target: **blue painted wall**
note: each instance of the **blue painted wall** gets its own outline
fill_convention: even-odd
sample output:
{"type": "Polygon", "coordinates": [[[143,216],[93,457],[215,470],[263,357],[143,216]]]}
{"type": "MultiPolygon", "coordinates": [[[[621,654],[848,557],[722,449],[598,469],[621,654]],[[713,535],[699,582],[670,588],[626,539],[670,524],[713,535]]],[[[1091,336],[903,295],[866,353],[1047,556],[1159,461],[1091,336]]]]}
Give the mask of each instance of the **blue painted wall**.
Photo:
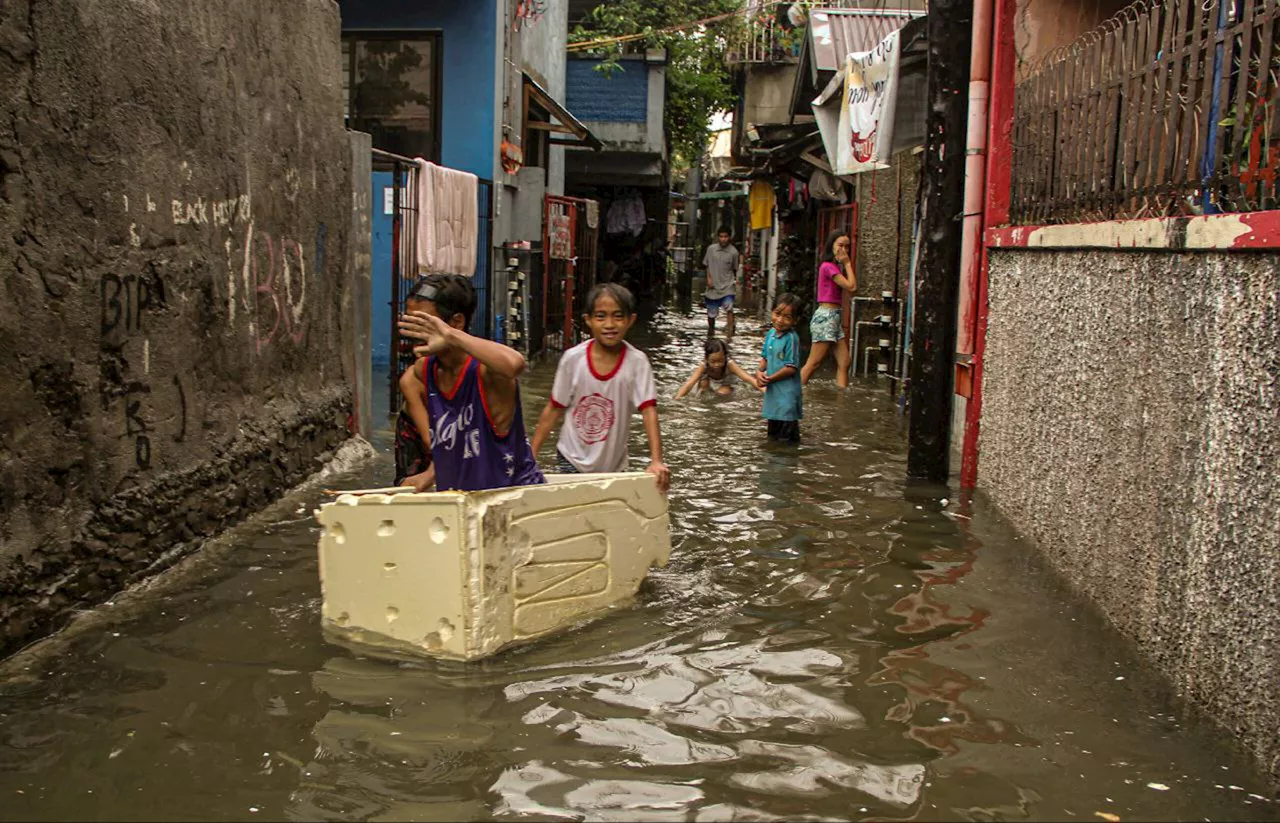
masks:
{"type": "Polygon", "coordinates": [[[497,145],[500,141],[494,115],[496,90],[495,57],[499,43],[496,28],[497,0],[452,0],[448,2],[430,2],[426,0],[339,0],[343,30],[378,29],[414,30],[420,29],[441,31],[443,44],[442,107],[441,111],[442,141],[441,165],[467,171],[486,179],[492,178],[497,145]]]}
{"type": "Polygon", "coordinates": [[[600,61],[581,59],[569,59],[566,66],[566,106],[579,120],[595,122],[618,122],[641,123],[647,122],[648,90],[648,66],[642,61],[622,61],[622,68],[609,75],[594,70],[600,61]]]}
{"type": "Polygon", "coordinates": [[[391,259],[393,230],[393,218],[384,210],[384,190],[393,186],[393,175],[389,172],[376,172],[372,173],[372,253],[371,342],[372,361],[375,368],[387,368],[390,362],[392,327],[391,309],[393,276],[391,259]]]}

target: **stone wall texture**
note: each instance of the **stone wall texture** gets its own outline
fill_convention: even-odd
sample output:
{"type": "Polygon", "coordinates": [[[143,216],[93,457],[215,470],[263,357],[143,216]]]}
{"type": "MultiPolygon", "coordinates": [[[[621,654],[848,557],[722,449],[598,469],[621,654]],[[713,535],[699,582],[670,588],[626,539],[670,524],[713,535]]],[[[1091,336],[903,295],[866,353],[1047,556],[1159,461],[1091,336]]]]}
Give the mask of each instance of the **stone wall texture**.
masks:
{"type": "Polygon", "coordinates": [[[1127,634],[1191,703],[1199,705],[1242,742],[1273,777],[1280,781],[1280,375],[1280,262],[1275,255],[993,251],[978,485],[1041,550],[1061,574],[1127,634]]]}
{"type": "Polygon", "coordinates": [[[351,396],[344,376],[342,303],[352,214],[349,142],[343,129],[338,11],[332,1],[169,3],[142,0],[8,0],[0,5],[0,655],[56,626],[75,608],[99,602],[305,478],[345,437],[351,396]]]}

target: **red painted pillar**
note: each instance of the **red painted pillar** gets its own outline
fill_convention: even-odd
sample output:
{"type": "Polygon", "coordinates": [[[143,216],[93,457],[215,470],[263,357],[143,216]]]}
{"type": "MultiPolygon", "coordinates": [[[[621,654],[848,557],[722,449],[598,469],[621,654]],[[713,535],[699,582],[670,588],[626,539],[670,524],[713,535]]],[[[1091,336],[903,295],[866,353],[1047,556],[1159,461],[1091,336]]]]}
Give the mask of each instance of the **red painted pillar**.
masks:
{"type": "Polygon", "coordinates": [[[967,405],[962,454],[961,487],[969,490],[976,485],[978,462],[978,441],[982,403],[982,383],[988,315],[989,253],[986,232],[989,228],[1007,224],[1010,210],[1012,161],[1011,135],[1013,124],[1015,83],[1014,74],[1016,55],[1014,43],[1014,22],[1017,0],[995,0],[992,40],[992,58],[989,106],[984,229],[981,241],[981,255],[978,275],[974,280],[976,314],[971,395],[967,405]]]}

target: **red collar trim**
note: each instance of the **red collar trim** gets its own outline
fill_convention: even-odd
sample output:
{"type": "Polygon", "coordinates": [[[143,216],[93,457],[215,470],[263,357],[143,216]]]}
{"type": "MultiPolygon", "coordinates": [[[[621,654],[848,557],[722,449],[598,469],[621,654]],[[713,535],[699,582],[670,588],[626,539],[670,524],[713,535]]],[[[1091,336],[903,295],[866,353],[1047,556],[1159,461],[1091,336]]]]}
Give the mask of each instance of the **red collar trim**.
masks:
{"type": "Polygon", "coordinates": [[[605,375],[600,374],[596,369],[592,357],[592,353],[595,341],[591,339],[587,346],[586,357],[590,373],[598,380],[604,382],[609,380],[616,375],[621,368],[625,359],[627,351],[627,347],[624,340],[621,353],[612,371],[605,375]]]}
{"type": "Polygon", "coordinates": [[[454,385],[451,389],[447,390],[439,385],[438,368],[439,364],[437,359],[433,358],[433,374],[436,384],[442,395],[447,400],[452,401],[461,387],[467,372],[473,360],[472,356],[468,355],[467,359],[462,366],[454,385]]]}

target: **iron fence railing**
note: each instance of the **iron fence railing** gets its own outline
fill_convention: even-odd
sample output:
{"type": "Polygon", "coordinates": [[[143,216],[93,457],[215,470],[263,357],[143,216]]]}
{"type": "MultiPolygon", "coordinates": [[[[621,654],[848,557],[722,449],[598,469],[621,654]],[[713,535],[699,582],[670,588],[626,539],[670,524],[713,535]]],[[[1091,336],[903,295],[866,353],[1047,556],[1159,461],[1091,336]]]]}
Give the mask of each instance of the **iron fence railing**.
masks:
{"type": "Polygon", "coordinates": [[[1085,37],[1050,55],[1022,78],[1016,87],[1011,221],[1020,225],[1261,210],[1277,208],[1277,171],[1280,167],[1280,131],[1276,102],[1280,55],[1275,47],[1280,5],[1261,0],[1140,0],[1085,37]]]}
{"type": "MultiPolygon", "coordinates": [[[[797,27],[784,27],[777,19],[777,11],[780,4],[773,2],[762,2],[749,9],[741,27],[731,41],[725,57],[730,64],[773,63],[794,61],[799,55],[806,31],[804,24],[797,27]]],[[[850,0],[803,0],[795,5],[803,6],[807,10],[833,8],[849,8],[850,0]]]]}

